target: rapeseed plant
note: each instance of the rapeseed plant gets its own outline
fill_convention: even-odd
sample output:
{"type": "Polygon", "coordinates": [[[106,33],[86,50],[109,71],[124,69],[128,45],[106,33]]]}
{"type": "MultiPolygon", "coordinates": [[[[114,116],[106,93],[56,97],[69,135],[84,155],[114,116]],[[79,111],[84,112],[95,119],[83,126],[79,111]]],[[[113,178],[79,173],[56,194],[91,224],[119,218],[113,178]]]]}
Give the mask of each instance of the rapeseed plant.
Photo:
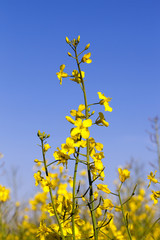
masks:
{"type": "MultiPolygon", "coordinates": [[[[139,178],[134,185],[130,167],[120,168],[117,169],[118,178],[116,185],[116,190],[113,192],[105,182],[105,178],[103,161],[105,157],[103,150],[104,146],[90,135],[90,130],[93,126],[110,127],[103,112],[97,112],[92,108],[97,105],[106,112],[112,112],[112,107],[110,106],[111,98],[105,96],[102,92],[97,92],[99,98],[96,102],[88,104],[84,78],[86,74],[81,69],[83,65],[92,63],[91,56],[91,52],[85,53],[89,48],[91,44],[87,44],[82,51],[78,54],[78,48],[80,41],[80,36],[76,39],[70,40],[66,36],[66,42],[73,51],[73,54],[68,51],[68,56],[72,58],[76,63],[77,69],[73,69],[71,74],[66,73],[64,63],[60,67],[60,71],[56,73],[61,85],[64,78],[76,83],[83,93],[83,101],[77,108],[70,111],[70,116],[66,116],[66,119],[71,126],[70,134],[62,144],[53,153],[54,160],[50,161],[46,160],[47,152],[53,150],[48,142],[50,135],[39,130],[37,134],[41,144],[42,160],[35,159],[36,167],[37,171],[34,174],[35,186],[42,188],[33,198],[29,200],[29,205],[25,206],[19,202],[14,203],[14,208],[10,195],[10,190],[0,184],[0,239],[5,240],[84,240],[103,240],[107,239],[116,240],[160,240],[159,208],[158,207],[160,195],[159,187],[160,181],[157,175],[157,171],[150,173],[146,179],[139,184],[139,178]],[[68,169],[74,162],[74,170],[73,177],[69,175],[68,169]],[[79,169],[79,164],[83,165],[83,170],[79,169]]],[[[159,137],[156,131],[156,142],[158,146],[159,142],[159,137]]],[[[159,146],[157,153],[159,154],[159,146]]]]}
{"type": "MultiPolygon", "coordinates": [[[[81,70],[81,66],[86,63],[89,64],[92,62],[90,52],[85,54],[81,57],[84,52],[89,49],[90,45],[88,43],[82,52],[78,53],[78,46],[80,42],[80,35],[78,38],[70,41],[68,37],[66,37],[66,42],[73,51],[72,55],[69,51],[67,55],[75,60],[77,67],[70,74],[64,72],[65,64],[60,65],[60,71],[56,73],[61,85],[62,85],[62,79],[66,78],[78,84],[81,89],[83,94],[84,102],[78,106],[78,110],[70,110],[71,117],[66,115],[66,120],[72,124],[70,135],[66,140],[66,143],[61,144],[61,148],[57,147],[57,150],[53,154],[55,161],[47,165],[45,155],[49,148],[49,144],[46,141],[49,136],[43,132],[38,131],[38,136],[41,142],[44,167],[46,177],[42,176],[40,171],[35,174],[36,185],[40,184],[44,191],[49,192],[51,201],[49,204],[47,209],[51,216],[55,216],[56,222],[52,225],[46,227],[45,223],[41,224],[37,235],[43,240],[47,236],[54,232],[59,239],[96,239],[94,240],[103,239],[134,239],[131,234],[133,227],[130,216],[127,211],[125,206],[135,196],[136,186],[134,188],[132,194],[123,201],[121,195],[122,188],[125,182],[130,176],[130,170],[118,168],[120,182],[116,193],[113,193],[106,184],[101,184],[95,185],[95,180],[104,181],[105,176],[104,172],[103,159],[105,158],[103,150],[103,144],[96,142],[94,138],[90,136],[90,128],[94,125],[108,127],[109,123],[107,122],[103,113],[99,111],[95,121],[92,117],[96,115],[95,110],[90,108],[96,105],[104,105],[105,111],[112,112],[112,108],[109,104],[112,98],[106,96],[102,93],[98,91],[99,102],[88,104],[84,81],[85,76],[85,72],[81,70]],[[72,192],[68,192],[67,183],[60,183],[60,178],[57,182],[50,177],[48,171],[48,167],[55,163],[57,165],[62,164],[66,169],[70,161],[75,161],[73,177],[69,177],[71,183],[72,192]],[[81,195],[80,193],[81,182],[77,183],[77,175],[79,164],[83,164],[86,168],[88,182],[88,186],[81,195]],[[123,226],[118,230],[114,222],[114,218],[113,209],[122,212],[123,226]],[[120,205],[116,206],[111,196],[117,197],[120,205]],[[51,192],[56,191],[54,195],[51,192]],[[86,216],[84,216],[84,211],[86,216]]],[[[156,204],[159,195],[159,191],[152,191],[152,198],[156,204]]],[[[158,183],[153,174],[150,174],[150,182],[158,183]]]]}

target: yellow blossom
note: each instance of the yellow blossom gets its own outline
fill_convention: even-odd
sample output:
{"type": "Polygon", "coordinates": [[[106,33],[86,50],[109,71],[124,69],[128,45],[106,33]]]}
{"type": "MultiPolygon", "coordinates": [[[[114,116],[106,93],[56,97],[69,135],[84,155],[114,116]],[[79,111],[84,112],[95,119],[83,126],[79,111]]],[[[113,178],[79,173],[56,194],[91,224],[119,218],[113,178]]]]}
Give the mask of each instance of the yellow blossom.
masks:
{"type": "Polygon", "coordinates": [[[154,175],[152,171],[151,170],[150,175],[149,174],[147,179],[151,180],[150,181],[148,187],[149,188],[151,184],[151,182],[157,183],[158,181],[155,177],[157,171],[155,171],[154,175]]]}
{"type": "Polygon", "coordinates": [[[130,177],[130,171],[126,169],[123,169],[123,170],[120,168],[118,168],[119,176],[120,181],[123,183],[126,179],[130,177]]]}
{"type": "Polygon", "coordinates": [[[84,62],[88,63],[88,64],[92,62],[91,58],[90,60],[91,53],[88,53],[83,56],[81,61],[84,62]]]}
{"type": "Polygon", "coordinates": [[[103,205],[101,207],[102,210],[112,210],[112,209],[114,206],[111,200],[109,199],[102,199],[103,201],[103,205]]]}
{"type": "Polygon", "coordinates": [[[43,178],[41,175],[41,171],[38,171],[38,172],[34,174],[35,182],[35,186],[38,186],[39,184],[39,182],[41,182],[43,178]]]}
{"type": "Polygon", "coordinates": [[[61,147],[64,152],[64,153],[68,153],[68,155],[70,155],[74,153],[75,151],[75,147],[74,140],[70,137],[69,136],[66,140],[66,144],[61,144],[61,147]]]}
{"type": "Polygon", "coordinates": [[[152,193],[151,198],[154,202],[154,204],[157,204],[158,203],[158,199],[156,198],[160,198],[160,191],[153,191],[152,189],[152,193]]]}
{"type": "Polygon", "coordinates": [[[68,77],[68,74],[63,72],[64,68],[65,68],[65,64],[62,64],[60,67],[60,72],[57,72],[56,74],[59,80],[60,80],[60,84],[62,85],[62,78],[64,78],[68,77]]]}
{"type": "Polygon", "coordinates": [[[108,185],[100,184],[97,185],[98,190],[100,190],[106,193],[110,193],[111,192],[108,188],[108,185]]]}
{"type": "Polygon", "coordinates": [[[61,163],[64,165],[65,163],[67,167],[67,160],[71,157],[67,154],[66,153],[63,149],[61,151],[58,147],[57,150],[59,151],[55,151],[53,155],[55,159],[55,160],[59,160],[57,165],[61,163]]]}
{"type": "Polygon", "coordinates": [[[71,116],[74,116],[76,118],[74,119],[80,118],[84,119],[85,117],[85,116],[82,112],[84,109],[85,111],[85,105],[84,104],[80,104],[78,108],[78,111],[74,110],[71,110],[70,112],[71,116]]]}
{"type": "Polygon", "coordinates": [[[98,103],[101,105],[104,105],[105,109],[105,111],[113,112],[112,111],[112,109],[109,105],[109,101],[110,102],[112,98],[108,97],[108,98],[104,96],[105,95],[100,92],[98,92],[99,99],[100,99],[102,100],[98,103]]]}
{"type": "Polygon", "coordinates": [[[44,238],[48,235],[50,235],[48,234],[52,232],[50,228],[48,228],[44,222],[40,222],[40,227],[38,229],[37,233],[37,237],[40,237],[40,240],[44,240],[47,238],[44,238]]]}
{"type": "Polygon", "coordinates": [[[81,75],[80,74],[77,70],[73,70],[72,73],[72,78],[69,79],[77,83],[81,83],[81,76],[82,76],[83,79],[85,76],[85,72],[81,71],[81,75]]]}
{"type": "Polygon", "coordinates": [[[10,195],[10,190],[1,185],[0,186],[0,202],[7,202],[5,201],[9,200],[10,197],[9,193],[10,195]]]}
{"type": "Polygon", "coordinates": [[[103,144],[99,143],[96,143],[94,139],[95,138],[90,137],[92,138],[89,138],[89,152],[91,157],[97,152],[94,150],[101,151],[103,150],[103,144]]]}
{"type": "Polygon", "coordinates": [[[92,120],[90,119],[84,120],[82,123],[82,119],[78,118],[74,123],[74,126],[75,124],[76,128],[72,129],[71,134],[72,137],[77,136],[75,135],[79,134],[83,137],[81,138],[87,139],[89,137],[90,133],[88,129],[88,126],[89,128],[92,124],[92,120]]]}
{"type": "Polygon", "coordinates": [[[48,144],[44,144],[44,150],[45,152],[50,148],[52,147],[48,144]]]}

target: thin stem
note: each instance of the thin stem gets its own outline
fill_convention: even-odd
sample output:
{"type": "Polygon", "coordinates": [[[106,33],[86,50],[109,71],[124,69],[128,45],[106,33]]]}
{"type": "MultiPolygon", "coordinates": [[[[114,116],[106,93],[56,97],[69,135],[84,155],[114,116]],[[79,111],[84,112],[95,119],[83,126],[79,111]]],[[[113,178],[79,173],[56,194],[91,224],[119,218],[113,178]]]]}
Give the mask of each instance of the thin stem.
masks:
{"type": "Polygon", "coordinates": [[[73,240],[77,239],[75,237],[75,221],[74,216],[75,218],[74,214],[75,216],[75,210],[76,202],[75,204],[76,194],[76,189],[75,191],[76,185],[76,181],[77,171],[79,159],[78,160],[80,148],[79,146],[77,153],[77,155],[75,165],[74,171],[73,186],[73,193],[72,208],[72,230],[73,240]]]}
{"type": "Polygon", "coordinates": [[[96,105],[100,103],[98,102],[99,103],[94,103],[87,105],[89,106],[96,105]]]}
{"type": "MultiPolygon", "coordinates": [[[[53,196],[51,187],[49,187],[49,191],[51,200],[51,202],[56,218],[57,222],[59,226],[60,231],[62,240],[66,239],[64,237],[62,228],[58,214],[55,206],[53,196]]],[[[48,171],[45,157],[44,144],[42,138],[41,141],[41,145],[42,149],[43,161],[45,169],[46,176],[48,176],[48,171]]]]}
{"type": "Polygon", "coordinates": [[[120,191],[122,186],[122,182],[118,191],[119,200],[121,207],[121,209],[122,213],[125,226],[127,231],[128,237],[129,240],[132,240],[132,237],[130,231],[128,227],[128,221],[126,219],[125,213],[124,212],[123,203],[122,203],[120,191]]]}
{"type": "MultiPolygon", "coordinates": [[[[87,163],[88,177],[90,192],[90,202],[92,202],[91,206],[92,208],[93,210],[94,208],[94,204],[93,199],[94,201],[93,191],[91,175],[90,168],[89,150],[89,139],[87,139],[87,163]]],[[[87,120],[89,118],[88,109],[87,99],[86,94],[84,82],[82,75],[80,65],[80,61],[79,63],[76,47],[75,50],[75,55],[76,59],[79,72],[81,80],[83,91],[85,106],[85,115],[87,120]]],[[[95,211],[91,211],[92,220],[94,233],[95,240],[98,240],[98,234],[96,226],[96,222],[95,211]]]]}

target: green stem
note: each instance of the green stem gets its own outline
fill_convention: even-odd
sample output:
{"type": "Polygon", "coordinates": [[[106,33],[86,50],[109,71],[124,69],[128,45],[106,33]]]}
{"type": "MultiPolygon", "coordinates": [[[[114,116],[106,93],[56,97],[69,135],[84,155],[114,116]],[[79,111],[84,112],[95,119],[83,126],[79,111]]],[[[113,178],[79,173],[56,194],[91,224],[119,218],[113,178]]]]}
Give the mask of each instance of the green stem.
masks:
{"type": "MultiPolygon", "coordinates": [[[[87,139],[87,161],[88,165],[87,163],[88,178],[90,191],[90,195],[91,209],[92,207],[91,212],[91,214],[93,226],[95,240],[98,240],[98,234],[96,224],[97,226],[96,222],[95,211],[93,210],[94,208],[94,200],[93,202],[94,198],[93,193],[92,181],[90,169],[90,165],[89,152],[89,139],[87,139]]],[[[87,120],[89,118],[88,109],[87,99],[86,94],[84,82],[81,71],[76,48],[75,49],[75,55],[80,76],[82,85],[83,92],[85,105],[85,114],[87,120]]]]}
{"type": "Polygon", "coordinates": [[[78,148],[76,161],[75,164],[74,172],[73,185],[73,199],[72,203],[73,201],[72,208],[72,230],[73,240],[77,239],[75,237],[75,223],[74,219],[75,215],[75,205],[76,205],[75,201],[76,197],[76,192],[75,194],[76,190],[76,180],[77,172],[78,164],[79,160],[78,160],[80,148],[78,148]]]}
{"type": "MultiPolygon", "coordinates": [[[[57,222],[58,223],[61,235],[61,239],[63,240],[65,239],[64,237],[62,228],[58,214],[55,206],[53,196],[51,187],[49,187],[49,191],[52,205],[56,218],[57,222]]],[[[44,144],[42,138],[41,141],[41,145],[42,149],[43,161],[45,169],[46,176],[48,176],[48,171],[45,157],[44,144]]]]}
{"type": "Polygon", "coordinates": [[[128,237],[129,240],[132,240],[132,237],[130,231],[128,227],[128,223],[126,219],[125,213],[124,212],[123,203],[122,203],[120,191],[122,186],[122,182],[118,191],[119,202],[120,202],[122,213],[125,226],[127,231],[128,237]]]}

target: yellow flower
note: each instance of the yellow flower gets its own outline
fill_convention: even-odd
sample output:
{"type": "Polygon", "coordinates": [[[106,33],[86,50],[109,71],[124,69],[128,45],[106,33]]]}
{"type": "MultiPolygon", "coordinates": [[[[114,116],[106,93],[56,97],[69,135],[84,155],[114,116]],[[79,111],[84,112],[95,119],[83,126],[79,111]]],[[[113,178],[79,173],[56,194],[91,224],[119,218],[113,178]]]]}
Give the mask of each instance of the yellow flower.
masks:
{"type": "Polygon", "coordinates": [[[90,60],[91,53],[88,53],[83,56],[81,61],[84,62],[88,63],[88,64],[92,62],[91,58],[90,60]]]}
{"type": "MultiPolygon", "coordinates": [[[[69,79],[78,83],[81,83],[81,79],[80,74],[77,70],[73,70],[72,75],[73,78],[71,78],[69,79]]],[[[85,72],[81,71],[82,77],[83,79],[85,76],[85,72]]]]}
{"type": "Polygon", "coordinates": [[[66,144],[61,144],[61,147],[64,151],[64,153],[68,153],[68,155],[70,155],[74,153],[75,152],[75,148],[74,141],[71,137],[68,137],[66,140],[66,144]]]}
{"type": "Polygon", "coordinates": [[[78,111],[74,110],[71,110],[70,112],[71,116],[74,116],[76,118],[74,119],[80,118],[84,119],[85,117],[85,115],[81,112],[85,110],[85,105],[84,104],[80,104],[78,108],[78,111]]]}
{"type": "Polygon", "coordinates": [[[112,112],[112,108],[109,106],[109,102],[110,102],[112,98],[108,97],[108,98],[104,96],[105,95],[100,92],[97,92],[99,97],[100,100],[101,98],[101,101],[99,103],[100,105],[104,105],[105,109],[105,111],[107,111],[112,112]]]}
{"type": "Polygon", "coordinates": [[[123,170],[120,168],[118,168],[119,176],[120,181],[123,183],[126,179],[130,177],[130,171],[126,169],[123,169],[123,170]]]}
{"type": "Polygon", "coordinates": [[[108,185],[100,184],[97,185],[98,190],[100,190],[106,193],[110,193],[111,192],[108,188],[108,185]]]}
{"type": "Polygon", "coordinates": [[[96,150],[99,151],[103,150],[103,144],[99,143],[96,143],[94,139],[95,138],[90,137],[92,138],[89,138],[89,151],[91,158],[96,152],[96,150]]]}
{"type": "Polygon", "coordinates": [[[52,147],[48,144],[44,144],[44,150],[45,152],[50,148],[52,147]]]}
{"type": "Polygon", "coordinates": [[[48,233],[52,233],[51,229],[47,227],[45,223],[43,222],[44,221],[40,222],[40,227],[38,229],[37,233],[37,237],[40,237],[40,240],[44,240],[47,238],[44,238],[48,235],[50,234],[48,233]]]}
{"type": "Polygon", "coordinates": [[[151,198],[154,202],[154,204],[157,204],[158,203],[158,199],[156,198],[160,198],[160,191],[153,191],[152,189],[152,193],[151,198]]]}
{"type": "Polygon", "coordinates": [[[41,181],[42,181],[43,177],[41,175],[41,171],[38,171],[38,172],[34,174],[35,182],[35,186],[38,186],[41,181]]]}
{"type": "Polygon", "coordinates": [[[114,206],[111,200],[109,199],[102,199],[103,201],[103,205],[101,207],[102,210],[112,210],[112,209],[114,206]]]}
{"type": "Polygon", "coordinates": [[[60,67],[60,72],[57,72],[56,74],[59,80],[60,80],[60,84],[62,85],[62,78],[64,78],[68,77],[68,74],[63,72],[64,68],[65,68],[65,64],[62,64],[60,67]]]}
{"type": "Polygon", "coordinates": [[[102,112],[99,112],[99,117],[96,119],[95,124],[97,124],[99,126],[104,126],[108,127],[109,125],[109,123],[105,121],[105,120],[104,116],[102,112]]]}
{"type": "Polygon", "coordinates": [[[75,143],[75,147],[79,147],[84,148],[88,145],[87,144],[86,140],[81,140],[75,143]]]}
{"type": "Polygon", "coordinates": [[[74,126],[75,124],[76,128],[72,129],[71,134],[72,137],[77,136],[75,135],[79,134],[83,137],[81,138],[87,139],[89,137],[90,133],[88,129],[88,126],[89,128],[92,124],[92,120],[90,119],[84,120],[82,123],[82,119],[78,118],[74,123],[74,126]]]}
{"type": "Polygon", "coordinates": [[[65,163],[67,168],[67,161],[70,157],[68,154],[67,155],[63,149],[61,151],[58,147],[57,149],[59,151],[55,151],[53,155],[55,159],[55,160],[59,160],[58,164],[62,163],[64,165],[65,163]]]}
{"type": "Polygon", "coordinates": [[[157,183],[158,181],[155,177],[157,171],[155,171],[154,175],[152,171],[151,170],[150,175],[149,174],[147,179],[151,180],[150,181],[148,187],[148,189],[151,184],[151,182],[157,183]]]}
{"type": "Polygon", "coordinates": [[[3,202],[7,202],[5,201],[9,200],[10,196],[9,197],[10,191],[10,190],[1,185],[0,186],[0,201],[3,202]]]}

